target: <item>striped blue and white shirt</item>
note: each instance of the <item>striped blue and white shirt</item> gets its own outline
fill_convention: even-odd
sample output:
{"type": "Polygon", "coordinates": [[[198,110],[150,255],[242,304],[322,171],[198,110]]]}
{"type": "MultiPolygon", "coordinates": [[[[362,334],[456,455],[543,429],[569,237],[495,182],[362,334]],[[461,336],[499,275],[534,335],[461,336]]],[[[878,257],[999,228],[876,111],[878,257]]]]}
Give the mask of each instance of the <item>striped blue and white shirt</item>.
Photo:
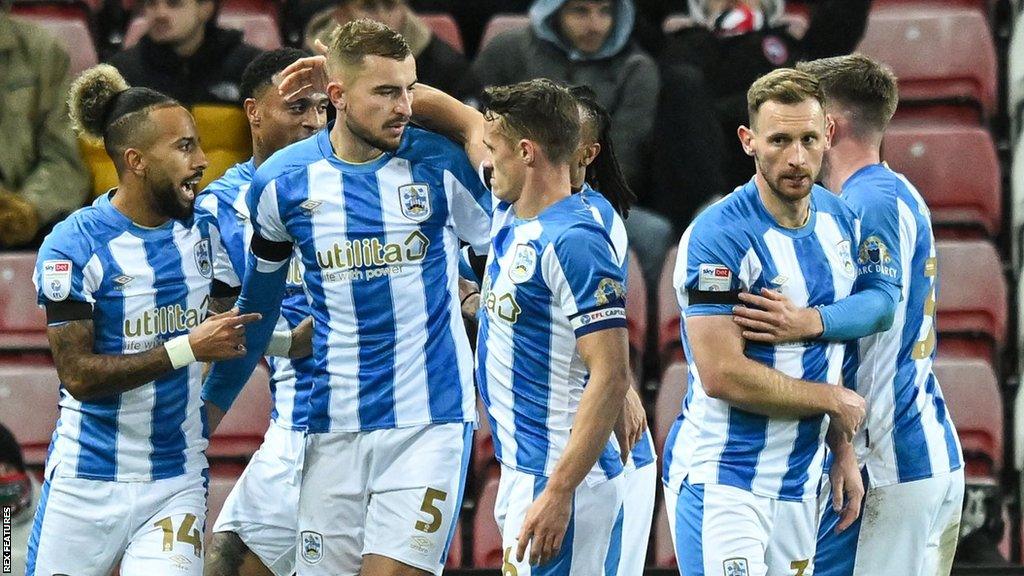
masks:
{"type": "Polygon", "coordinates": [[[466,241],[481,253],[487,248],[492,196],[480,181],[462,149],[441,136],[409,126],[397,150],[363,164],[346,163],[333,153],[329,128],[308,139],[282,149],[258,168],[249,199],[255,233],[272,242],[293,242],[298,249],[305,270],[303,277],[314,319],[315,366],[307,428],[309,432],[370,430],[476,420],[471,353],[462,318],[458,295],[459,239],[466,241]]]}
{"type": "MultiPolygon", "coordinates": [[[[801,419],[770,418],[739,409],[707,395],[699,377],[699,359],[693,359],[685,328],[686,317],[731,314],[732,304],[690,303],[690,291],[709,292],[748,291],[756,293],[767,287],[781,292],[799,307],[826,305],[849,295],[857,275],[850,248],[859,244],[859,219],[845,203],[820,186],[812,189],[809,222],[799,229],[780,228],[763,204],[753,179],[700,214],[681,237],[673,282],[682,312],[682,340],[689,363],[688,388],[681,411],[666,440],[664,470],[667,487],[678,492],[684,479],[693,484],[724,484],[766,497],[792,501],[815,499],[822,470],[825,451],[823,442],[829,420],[823,415],[801,419]]],[[[774,346],[747,342],[745,356],[795,378],[834,384],[840,383],[845,344],[814,341],[774,346]]]]}
{"type": "Polygon", "coordinates": [[[935,312],[938,278],[936,254],[929,211],[920,194],[906,178],[882,164],[874,164],[857,171],[843,186],[842,197],[861,215],[864,233],[856,258],[860,279],[878,278],[898,286],[901,292],[892,327],[886,331],[866,337],[848,345],[844,376],[867,401],[867,417],[854,442],[860,462],[866,466],[871,487],[914,481],[959,469],[963,462],[959,441],[932,368],[936,351],[935,312]]]}
{"type": "MultiPolygon", "coordinates": [[[[572,195],[548,207],[535,219],[519,220],[507,203],[499,203],[493,216],[493,237],[482,289],[482,304],[477,345],[477,381],[492,426],[496,458],[505,465],[526,473],[549,476],[565,449],[588,375],[576,347],[576,338],[598,330],[626,326],[622,268],[610,237],[594,218],[590,205],[581,195],[572,195]]],[[[588,481],[614,477],[623,469],[613,441],[609,441],[588,481]]]]}
{"type": "MultiPolygon", "coordinates": [[[[231,168],[219,179],[211,183],[197,199],[197,204],[215,217],[220,233],[224,256],[217,261],[218,278],[224,277],[228,286],[239,287],[244,274],[246,258],[252,234],[246,195],[254,177],[255,167],[252,159],[231,168]]],[[[303,431],[306,427],[314,364],[312,356],[300,359],[266,356],[271,368],[270,388],[273,401],[271,419],[281,427],[303,431]]],[[[292,258],[286,289],[276,330],[291,330],[311,314],[307,298],[302,286],[301,265],[299,258],[292,258]]]]}
{"type": "MultiPolygon", "coordinates": [[[[157,228],[139,227],[116,209],[110,202],[111,192],[99,197],[92,205],[79,210],[55,227],[40,248],[34,280],[40,306],[71,300],[92,304],[95,354],[124,355],[147,351],[198,326],[206,315],[219,242],[218,231],[209,218],[198,213],[190,222],[172,220],[157,228]]],[[[201,393],[202,364],[194,363],[130,391],[100,399],[79,402],[60,386],[60,414],[47,463],[47,473],[97,480],[118,481],[151,481],[206,470],[207,435],[201,393]]]]}
{"type": "MultiPolygon", "coordinates": [[[[589,205],[591,211],[598,222],[605,230],[612,242],[621,273],[628,288],[628,267],[629,247],[624,222],[607,199],[599,192],[591,188],[588,184],[584,184],[580,194],[589,205]]],[[[627,469],[641,468],[655,462],[655,449],[649,426],[645,433],[633,448],[625,465],[627,469]]],[[[618,443],[613,443],[616,451],[618,451],[618,443]]]]}

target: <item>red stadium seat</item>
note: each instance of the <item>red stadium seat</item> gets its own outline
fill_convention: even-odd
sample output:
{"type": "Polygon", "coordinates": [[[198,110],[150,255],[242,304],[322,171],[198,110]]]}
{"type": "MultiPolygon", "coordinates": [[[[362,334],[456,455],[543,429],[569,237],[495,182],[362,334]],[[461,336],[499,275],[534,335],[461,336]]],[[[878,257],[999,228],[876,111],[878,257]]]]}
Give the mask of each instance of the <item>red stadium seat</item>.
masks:
{"type": "Polygon", "coordinates": [[[272,404],[269,389],[269,370],[261,363],[256,369],[241,393],[212,436],[207,453],[210,458],[247,458],[253,454],[260,445],[268,426],[272,404]]]}
{"type": "Polygon", "coordinates": [[[997,477],[1002,468],[1003,456],[1003,408],[998,381],[990,364],[980,359],[948,358],[939,356],[934,365],[934,371],[950,414],[957,430],[967,462],[967,475],[997,477]]]}
{"type": "MultiPolygon", "coordinates": [[[[223,9],[218,16],[218,22],[222,27],[243,30],[245,42],[264,50],[271,50],[282,47],[282,43],[276,15],[269,13],[244,10],[235,11],[223,9]]],[[[146,33],[146,24],[141,15],[137,15],[131,21],[126,31],[123,44],[125,48],[130,47],[137,43],[146,33]]]]}
{"type": "Polygon", "coordinates": [[[859,50],[890,65],[899,78],[901,104],[955,102],[979,107],[986,118],[994,113],[997,103],[997,64],[994,43],[984,14],[977,10],[943,4],[913,4],[893,3],[873,8],[859,50]]]}
{"type": "Polygon", "coordinates": [[[673,276],[677,255],[677,248],[673,247],[666,253],[665,262],[660,276],[657,294],[658,304],[658,348],[659,358],[663,367],[674,360],[681,360],[684,356],[681,343],[680,324],[680,309],[673,285],[673,276]]]}
{"type": "Polygon", "coordinates": [[[417,15],[432,31],[436,36],[461,54],[465,52],[464,45],[460,31],[456,22],[450,14],[444,13],[423,13],[417,15]]]}
{"type": "Polygon", "coordinates": [[[646,349],[648,324],[648,314],[647,289],[637,255],[630,249],[628,265],[628,278],[626,299],[627,321],[629,336],[631,359],[635,371],[643,366],[643,354],[646,349]]]}
{"type": "Polygon", "coordinates": [[[986,15],[989,13],[995,3],[995,0],[874,0],[873,7],[897,6],[916,7],[926,6],[930,7],[939,6],[937,7],[957,6],[974,9],[986,15]]]}
{"type": "Polygon", "coordinates": [[[473,439],[472,466],[471,470],[472,474],[471,482],[484,479],[487,470],[497,466],[490,422],[487,416],[487,412],[482,400],[478,398],[477,403],[477,408],[479,420],[479,428],[474,432],[473,439]]]}
{"type": "Polygon", "coordinates": [[[48,340],[47,342],[45,313],[37,306],[35,292],[32,281],[37,254],[26,252],[0,253],[0,351],[27,350],[49,350],[48,340]]]}
{"type": "Polygon", "coordinates": [[[663,457],[665,453],[664,446],[669,431],[680,413],[683,399],[686,395],[688,387],[688,365],[684,362],[674,362],[664,371],[655,402],[655,416],[653,426],[656,453],[663,457]]]}
{"type": "Polygon", "coordinates": [[[234,467],[227,467],[226,469],[218,468],[211,469],[211,474],[208,487],[207,514],[205,532],[205,541],[209,544],[213,531],[213,527],[222,509],[226,499],[241,474],[241,470],[234,467]]]}
{"type": "Polygon", "coordinates": [[[447,568],[458,568],[462,566],[463,560],[463,543],[462,526],[463,518],[460,516],[457,521],[455,529],[449,549],[448,556],[444,566],[447,568]]]}
{"type": "Polygon", "coordinates": [[[11,430],[21,446],[26,463],[30,465],[43,465],[58,416],[59,380],[53,365],[31,365],[4,363],[0,365],[0,422],[11,430]]]}
{"type": "Polygon", "coordinates": [[[893,169],[906,175],[922,194],[931,210],[933,223],[940,232],[947,230],[980,230],[992,237],[998,235],[1002,222],[1000,166],[992,137],[985,129],[977,126],[953,125],[910,125],[901,123],[891,125],[883,140],[883,156],[893,169]]]}
{"type": "Polygon", "coordinates": [[[90,29],[87,11],[81,5],[67,4],[17,4],[12,11],[12,16],[20,20],[28,21],[40,26],[63,43],[70,57],[69,76],[74,77],[84,70],[99,63],[94,41],[90,29]]]}
{"type": "Polygon", "coordinates": [[[493,38],[499,34],[506,31],[529,26],[530,22],[529,18],[526,14],[512,13],[505,13],[492,16],[485,28],[481,37],[478,52],[484,49],[493,38]]]}
{"type": "Polygon", "coordinates": [[[937,308],[937,324],[941,352],[943,342],[956,338],[986,338],[990,349],[993,353],[1001,349],[1006,340],[1008,307],[1007,288],[1000,260],[994,246],[986,241],[975,240],[971,241],[938,241],[936,247],[938,259],[939,286],[937,308]]]}
{"type": "Polygon", "coordinates": [[[665,502],[663,498],[658,504],[655,516],[655,522],[653,538],[654,552],[654,565],[659,568],[675,568],[677,564],[673,542],[668,522],[668,515],[665,502]]]}
{"type": "Polygon", "coordinates": [[[476,509],[473,521],[473,560],[472,564],[474,568],[500,568],[502,564],[502,558],[503,552],[501,535],[494,517],[494,508],[497,498],[499,478],[496,471],[485,482],[477,500],[476,509]]]}

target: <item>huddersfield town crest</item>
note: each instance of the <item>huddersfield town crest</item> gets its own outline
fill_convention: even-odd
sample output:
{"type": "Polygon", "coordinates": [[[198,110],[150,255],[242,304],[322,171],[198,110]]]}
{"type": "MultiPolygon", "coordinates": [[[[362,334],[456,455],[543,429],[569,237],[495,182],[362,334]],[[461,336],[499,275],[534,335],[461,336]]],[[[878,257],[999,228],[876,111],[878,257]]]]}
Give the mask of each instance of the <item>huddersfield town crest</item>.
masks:
{"type": "Polygon", "coordinates": [[[418,183],[411,184],[400,186],[398,190],[401,202],[401,209],[404,216],[416,222],[422,222],[429,218],[431,214],[430,191],[428,184],[418,183]]]}
{"type": "Polygon", "coordinates": [[[316,532],[310,531],[302,531],[301,536],[301,555],[304,561],[310,564],[315,564],[321,561],[323,557],[323,542],[322,535],[316,532]]]}
{"type": "Polygon", "coordinates": [[[537,254],[534,248],[528,244],[521,244],[516,246],[508,274],[513,283],[518,284],[527,281],[533,276],[537,262],[537,254]]]}
{"type": "Polygon", "coordinates": [[[209,239],[203,239],[196,243],[194,249],[194,255],[197,268],[201,275],[206,278],[212,278],[213,272],[210,243],[209,239]]]}
{"type": "Polygon", "coordinates": [[[747,560],[743,558],[733,558],[723,561],[723,572],[724,576],[749,576],[748,565],[747,560]]]}

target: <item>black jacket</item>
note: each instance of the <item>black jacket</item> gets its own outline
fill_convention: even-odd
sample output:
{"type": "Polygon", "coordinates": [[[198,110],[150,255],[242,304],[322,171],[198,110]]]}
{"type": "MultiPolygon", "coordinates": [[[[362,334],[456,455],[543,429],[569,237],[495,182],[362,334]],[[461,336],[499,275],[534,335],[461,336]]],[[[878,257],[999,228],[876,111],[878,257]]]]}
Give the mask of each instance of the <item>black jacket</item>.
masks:
{"type": "Polygon", "coordinates": [[[219,28],[210,23],[206,29],[204,41],[195,54],[186,58],[179,57],[169,46],[155,44],[146,35],[135,46],[112,56],[109,63],[118,69],[130,85],[147,87],[161,92],[178,100],[187,106],[198,103],[224,103],[237,104],[241,102],[239,86],[244,68],[262,51],[243,42],[242,31],[219,28]]]}

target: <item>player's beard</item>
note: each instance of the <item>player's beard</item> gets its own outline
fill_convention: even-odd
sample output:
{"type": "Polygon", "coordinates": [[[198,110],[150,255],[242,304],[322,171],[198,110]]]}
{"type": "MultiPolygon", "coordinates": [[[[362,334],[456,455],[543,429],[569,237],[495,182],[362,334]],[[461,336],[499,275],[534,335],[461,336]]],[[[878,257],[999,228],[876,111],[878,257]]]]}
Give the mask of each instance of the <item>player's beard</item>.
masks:
{"type": "Polygon", "coordinates": [[[374,148],[380,150],[387,152],[394,152],[399,146],[401,142],[401,138],[393,142],[384,139],[376,135],[369,129],[361,125],[350,116],[346,116],[345,121],[346,128],[355,136],[374,148]]]}
{"type": "Polygon", "coordinates": [[[151,181],[150,188],[151,207],[158,213],[165,217],[178,220],[186,220],[192,217],[194,208],[194,198],[191,202],[184,199],[180,190],[181,183],[177,183],[169,178],[164,177],[151,181]]]}

